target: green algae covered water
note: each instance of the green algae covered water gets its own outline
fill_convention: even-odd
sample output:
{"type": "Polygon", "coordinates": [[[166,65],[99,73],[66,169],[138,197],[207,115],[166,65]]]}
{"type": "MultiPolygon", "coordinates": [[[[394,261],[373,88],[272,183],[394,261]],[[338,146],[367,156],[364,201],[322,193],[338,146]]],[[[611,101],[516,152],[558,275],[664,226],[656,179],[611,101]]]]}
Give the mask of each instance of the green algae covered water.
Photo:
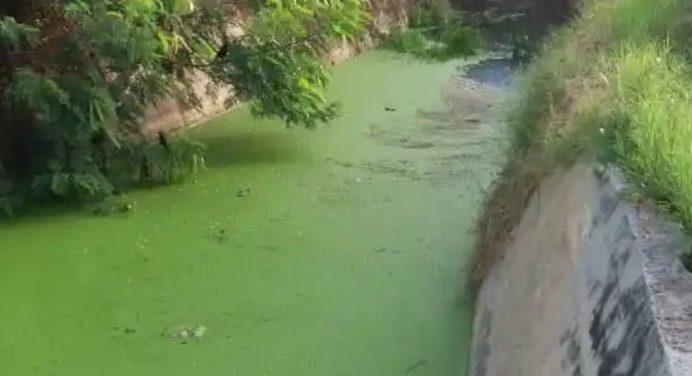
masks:
{"type": "Polygon", "coordinates": [[[243,109],[201,125],[189,133],[209,146],[208,169],[186,184],[130,193],[136,208],[132,213],[101,218],[79,213],[28,218],[1,225],[0,236],[0,376],[114,376],[191,375],[374,376],[405,375],[456,376],[465,374],[472,315],[470,303],[464,296],[464,263],[474,240],[469,231],[482,194],[501,158],[497,109],[503,89],[462,77],[458,63],[431,64],[407,61],[381,52],[371,52],[340,66],[335,71],[331,97],[344,105],[342,118],[315,131],[287,130],[279,124],[252,119],[243,109]]]}

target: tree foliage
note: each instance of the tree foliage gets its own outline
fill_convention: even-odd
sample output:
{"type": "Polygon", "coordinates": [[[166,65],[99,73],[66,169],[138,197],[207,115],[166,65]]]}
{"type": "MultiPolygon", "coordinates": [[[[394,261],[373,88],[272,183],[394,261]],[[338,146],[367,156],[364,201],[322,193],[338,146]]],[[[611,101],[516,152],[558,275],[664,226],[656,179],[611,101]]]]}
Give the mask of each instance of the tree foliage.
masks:
{"type": "MultiPolygon", "coordinates": [[[[113,186],[130,181],[179,181],[180,171],[195,171],[203,162],[202,147],[183,140],[174,141],[163,135],[153,141],[142,137],[142,121],[145,109],[161,100],[173,97],[197,107],[200,101],[192,87],[192,70],[200,71],[212,78],[209,92],[228,86],[242,99],[249,102],[255,115],[280,119],[289,125],[312,127],[337,115],[337,105],[327,102],[323,93],[329,79],[320,56],[336,39],[357,37],[368,20],[360,0],[269,0],[265,3],[230,4],[220,0],[10,0],[0,7],[0,181],[10,181],[13,193],[30,191],[38,195],[74,200],[102,199],[113,191],[113,186]],[[239,22],[232,9],[249,6],[254,15],[242,24],[243,35],[231,35],[228,27],[239,22]]],[[[0,198],[8,194],[0,190],[0,198]]]]}
{"type": "Polygon", "coordinates": [[[259,116],[276,117],[291,125],[301,125],[312,127],[319,121],[327,121],[336,114],[336,105],[326,103],[323,92],[327,82],[327,75],[320,57],[335,39],[354,37],[364,26],[366,16],[358,0],[319,0],[289,1],[271,0],[257,15],[244,38],[235,39],[227,44],[228,49],[221,58],[221,64],[215,64],[211,71],[216,80],[232,84],[238,94],[244,99],[253,101],[252,106],[253,113],[259,116]]]}

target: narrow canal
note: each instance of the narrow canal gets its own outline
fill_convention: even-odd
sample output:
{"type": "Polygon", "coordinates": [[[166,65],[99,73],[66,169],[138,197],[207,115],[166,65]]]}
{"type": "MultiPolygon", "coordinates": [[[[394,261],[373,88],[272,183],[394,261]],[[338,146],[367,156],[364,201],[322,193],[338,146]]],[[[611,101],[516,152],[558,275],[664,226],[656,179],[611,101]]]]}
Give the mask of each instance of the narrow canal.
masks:
{"type": "Polygon", "coordinates": [[[189,133],[209,147],[208,168],[189,183],[129,193],[136,210],[101,218],[85,213],[59,214],[20,219],[0,226],[0,375],[15,376],[190,376],[264,376],[387,376],[404,375],[459,376],[465,374],[472,308],[464,293],[464,263],[473,243],[472,224],[483,193],[501,162],[503,148],[501,119],[507,66],[496,63],[473,68],[466,78],[460,62],[438,64],[415,62],[375,50],[336,68],[330,96],[343,104],[343,114],[335,123],[314,130],[286,129],[280,124],[252,119],[244,108],[201,125],[189,133]]]}

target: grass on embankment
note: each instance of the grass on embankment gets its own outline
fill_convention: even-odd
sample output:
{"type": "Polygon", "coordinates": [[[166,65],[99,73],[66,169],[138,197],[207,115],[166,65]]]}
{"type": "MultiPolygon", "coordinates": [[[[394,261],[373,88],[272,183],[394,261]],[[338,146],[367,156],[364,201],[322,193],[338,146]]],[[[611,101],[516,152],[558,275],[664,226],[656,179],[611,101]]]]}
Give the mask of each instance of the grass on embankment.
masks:
{"type": "MultiPolygon", "coordinates": [[[[478,287],[490,268],[498,258],[511,230],[517,225],[532,193],[537,189],[542,179],[554,170],[585,156],[595,156],[603,162],[610,162],[618,164],[642,190],[642,194],[656,203],[681,222],[687,231],[692,233],[692,53],[692,3],[687,0],[587,0],[580,17],[554,35],[543,51],[529,67],[519,86],[516,104],[509,114],[509,122],[513,135],[513,150],[507,165],[490,193],[478,224],[480,240],[471,262],[471,287],[478,287]]],[[[685,264],[692,267],[692,257],[686,257],[685,264]]]]}
{"type": "Polygon", "coordinates": [[[444,61],[472,55],[477,52],[481,45],[481,39],[478,31],[463,24],[452,11],[438,6],[423,6],[413,11],[407,24],[394,27],[380,45],[380,48],[412,55],[419,59],[444,61]]]}

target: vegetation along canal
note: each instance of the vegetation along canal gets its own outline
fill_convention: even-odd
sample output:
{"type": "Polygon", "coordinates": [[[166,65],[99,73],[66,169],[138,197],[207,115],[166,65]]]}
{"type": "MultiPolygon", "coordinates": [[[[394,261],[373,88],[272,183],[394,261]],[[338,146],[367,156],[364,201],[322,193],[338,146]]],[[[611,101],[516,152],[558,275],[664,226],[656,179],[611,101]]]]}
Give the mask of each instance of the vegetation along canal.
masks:
{"type": "Polygon", "coordinates": [[[336,68],[329,96],[343,105],[343,115],[331,124],[312,131],[301,129],[286,130],[282,124],[253,119],[245,108],[214,119],[189,132],[208,146],[208,167],[190,183],[129,193],[134,211],[100,218],[83,212],[16,219],[0,227],[0,374],[68,376],[235,375],[329,376],[346,375],[464,375],[471,325],[471,304],[464,294],[464,263],[474,240],[470,231],[485,188],[502,161],[503,140],[500,120],[505,87],[496,70],[506,73],[506,64],[489,63],[490,75],[477,65],[468,75],[459,62],[423,63],[375,50],[336,68]]]}

